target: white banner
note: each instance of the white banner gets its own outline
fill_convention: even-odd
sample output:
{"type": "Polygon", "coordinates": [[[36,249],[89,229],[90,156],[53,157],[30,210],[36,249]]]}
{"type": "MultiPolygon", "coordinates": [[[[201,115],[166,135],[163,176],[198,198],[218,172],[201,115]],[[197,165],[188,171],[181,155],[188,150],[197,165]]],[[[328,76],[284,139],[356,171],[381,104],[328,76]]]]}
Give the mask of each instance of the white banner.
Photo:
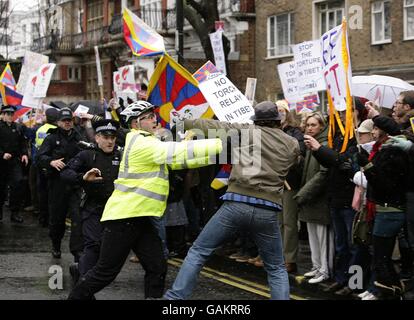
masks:
{"type": "Polygon", "coordinates": [[[28,78],[28,80],[25,91],[24,92],[22,101],[22,105],[26,107],[36,108],[40,108],[43,104],[43,98],[38,98],[34,97],[34,94],[38,76],[38,72],[32,72],[28,78]]]}
{"type": "Polygon", "coordinates": [[[118,69],[120,74],[121,87],[123,91],[124,90],[129,89],[135,92],[136,92],[135,74],[134,71],[134,65],[128,65],[118,69]]]}
{"type": "Polygon", "coordinates": [[[290,103],[292,103],[302,100],[303,96],[301,97],[298,92],[297,82],[296,65],[294,61],[289,62],[278,65],[278,72],[282,87],[285,99],[290,103]]]}
{"type": "Polygon", "coordinates": [[[297,88],[299,94],[304,95],[313,92],[326,90],[326,85],[322,70],[321,44],[319,40],[309,41],[293,46],[294,60],[296,64],[297,88]]]}
{"type": "Polygon", "coordinates": [[[37,73],[37,78],[35,81],[34,86],[35,84],[33,96],[36,98],[42,98],[46,97],[48,88],[50,83],[53,72],[57,64],[51,63],[43,65],[42,65],[37,73]]]}
{"type": "Polygon", "coordinates": [[[94,48],[95,52],[96,64],[97,70],[98,86],[103,86],[102,72],[101,68],[101,64],[100,59],[98,46],[95,46],[94,48]]]}
{"type": "Polygon", "coordinates": [[[25,91],[27,82],[28,83],[31,73],[38,71],[41,66],[49,62],[49,57],[44,55],[29,51],[26,51],[24,56],[23,65],[20,74],[18,82],[16,91],[23,95],[25,91]]]}
{"type": "Polygon", "coordinates": [[[351,91],[352,72],[351,63],[350,60],[348,70],[345,70],[345,63],[343,60],[342,49],[347,50],[349,58],[349,48],[342,48],[343,31],[342,24],[324,34],[321,39],[321,50],[322,54],[323,70],[327,88],[331,94],[335,108],[339,111],[346,110],[346,97],[347,93],[346,90],[347,82],[346,75],[348,74],[349,87],[351,91]]]}
{"type": "Polygon", "coordinates": [[[198,70],[194,75],[199,82],[199,88],[202,93],[210,105],[219,120],[234,123],[251,123],[250,119],[254,114],[254,110],[250,102],[228,78],[218,71],[212,63],[209,60],[205,65],[198,70]]]}
{"type": "Polygon", "coordinates": [[[222,38],[223,32],[224,31],[220,29],[213,33],[209,34],[212,47],[214,55],[215,63],[216,68],[223,74],[225,75],[227,74],[226,69],[225,57],[222,38]]]}
{"type": "Polygon", "coordinates": [[[247,78],[246,84],[245,95],[251,104],[253,104],[255,97],[256,87],[257,83],[257,79],[255,78],[247,78]]]}
{"type": "Polygon", "coordinates": [[[113,72],[113,85],[114,91],[117,95],[117,93],[122,91],[121,75],[119,71],[115,71],[117,72],[113,72]]]}

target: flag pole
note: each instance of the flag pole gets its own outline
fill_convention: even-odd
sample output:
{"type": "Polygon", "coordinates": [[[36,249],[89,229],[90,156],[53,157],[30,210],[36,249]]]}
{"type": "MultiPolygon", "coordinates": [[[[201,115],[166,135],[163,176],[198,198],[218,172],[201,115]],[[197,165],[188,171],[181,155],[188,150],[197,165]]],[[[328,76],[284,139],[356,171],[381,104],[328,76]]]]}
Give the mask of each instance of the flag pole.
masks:
{"type": "Polygon", "coordinates": [[[104,99],[103,82],[102,75],[101,64],[100,59],[98,46],[96,46],[94,47],[96,60],[97,73],[98,83],[100,94],[100,100],[102,104],[104,99]]]}

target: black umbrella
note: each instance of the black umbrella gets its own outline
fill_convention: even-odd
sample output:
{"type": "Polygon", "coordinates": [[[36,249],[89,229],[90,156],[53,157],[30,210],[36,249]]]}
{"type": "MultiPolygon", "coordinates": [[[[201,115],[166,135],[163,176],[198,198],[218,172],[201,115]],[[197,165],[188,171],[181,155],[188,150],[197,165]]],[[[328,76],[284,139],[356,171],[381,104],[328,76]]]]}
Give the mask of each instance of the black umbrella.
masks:
{"type": "Polygon", "coordinates": [[[53,101],[49,103],[51,104],[50,105],[53,107],[58,108],[56,109],[61,109],[67,107],[69,107],[65,102],[61,101],[53,101]]]}
{"type": "Polygon", "coordinates": [[[82,105],[89,108],[88,114],[99,115],[104,116],[105,114],[102,104],[98,101],[94,100],[81,100],[71,105],[70,108],[74,113],[80,104],[81,105],[82,105]]]}

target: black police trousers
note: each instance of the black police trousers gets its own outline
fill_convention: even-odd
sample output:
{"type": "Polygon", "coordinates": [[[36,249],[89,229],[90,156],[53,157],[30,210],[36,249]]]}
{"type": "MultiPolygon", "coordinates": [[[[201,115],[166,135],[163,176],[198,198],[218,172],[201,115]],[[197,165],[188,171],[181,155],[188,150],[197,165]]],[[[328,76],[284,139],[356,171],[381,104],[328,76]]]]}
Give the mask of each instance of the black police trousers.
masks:
{"type": "Polygon", "coordinates": [[[83,248],[83,252],[80,258],[79,263],[79,269],[80,275],[84,275],[91,269],[95,266],[98,260],[100,251],[103,232],[104,228],[102,223],[100,221],[102,215],[103,207],[99,209],[94,210],[82,209],[82,224],[83,248]]]}
{"type": "Polygon", "coordinates": [[[121,270],[131,250],[131,248],[139,259],[142,266],[145,271],[144,286],[144,292],[145,298],[161,298],[164,292],[165,280],[167,269],[167,263],[163,253],[162,244],[157,232],[151,222],[150,217],[135,218],[109,221],[104,222],[104,228],[101,249],[98,262],[94,267],[81,277],[67,299],[74,300],[86,300],[93,299],[94,294],[102,289],[114,280],[121,270]]]}
{"type": "Polygon", "coordinates": [[[16,212],[16,213],[20,210],[23,203],[23,196],[22,192],[23,178],[22,164],[18,158],[13,158],[7,161],[2,159],[0,161],[0,211],[4,203],[8,192],[7,187],[8,186],[10,187],[9,206],[11,213],[16,212]]]}
{"type": "Polygon", "coordinates": [[[80,199],[80,189],[76,189],[64,182],[58,177],[52,177],[48,179],[49,229],[49,235],[55,248],[60,245],[61,241],[64,236],[65,230],[65,223],[66,217],[71,218],[70,250],[76,259],[78,254],[82,252],[83,248],[82,230],[80,212],[79,213],[80,199]]]}

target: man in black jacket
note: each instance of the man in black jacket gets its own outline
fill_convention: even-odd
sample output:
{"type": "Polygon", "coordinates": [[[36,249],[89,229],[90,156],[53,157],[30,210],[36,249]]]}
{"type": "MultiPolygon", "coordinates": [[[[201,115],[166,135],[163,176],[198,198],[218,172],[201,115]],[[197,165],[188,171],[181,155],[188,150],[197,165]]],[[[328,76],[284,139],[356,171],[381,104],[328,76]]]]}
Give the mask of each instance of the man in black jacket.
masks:
{"type": "Polygon", "coordinates": [[[52,241],[52,254],[54,258],[61,258],[61,241],[65,232],[65,220],[69,212],[72,220],[70,244],[70,249],[77,262],[83,245],[79,215],[80,192],[80,188],[69,184],[62,180],[60,176],[60,171],[65,167],[69,160],[75,156],[80,150],[78,143],[81,139],[78,133],[73,130],[73,116],[72,111],[68,108],[64,108],[59,111],[58,128],[49,130],[50,135],[47,136],[40,148],[38,154],[38,163],[41,168],[47,170],[48,174],[49,210],[50,218],[49,231],[49,235],[52,241]]]}
{"type": "Polygon", "coordinates": [[[114,189],[114,181],[118,176],[119,166],[121,158],[121,154],[116,145],[116,137],[119,127],[119,123],[113,120],[101,120],[92,124],[96,134],[95,139],[97,145],[91,149],[85,150],[76,155],[61,172],[61,176],[62,180],[72,185],[82,186],[85,192],[82,198],[81,207],[82,226],[84,245],[84,250],[79,261],[79,265],[75,264],[71,264],[71,273],[74,277],[76,283],[78,275],[83,275],[95,265],[99,257],[101,239],[103,228],[100,222],[103,210],[107,201],[114,189]]]}
{"type": "Polygon", "coordinates": [[[4,119],[0,121],[0,220],[2,220],[3,214],[2,209],[7,193],[7,186],[10,186],[10,194],[9,205],[11,212],[11,216],[10,218],[12,222],[23,223],[23,218],[18,214],[23,202],[22,185],[23,180],[22,163],[26,166],[28,165],[27,144],[21,129],[18,124],[13,122],[14,108],[9,106],[1,106],[1,113],[4,119]]]}

